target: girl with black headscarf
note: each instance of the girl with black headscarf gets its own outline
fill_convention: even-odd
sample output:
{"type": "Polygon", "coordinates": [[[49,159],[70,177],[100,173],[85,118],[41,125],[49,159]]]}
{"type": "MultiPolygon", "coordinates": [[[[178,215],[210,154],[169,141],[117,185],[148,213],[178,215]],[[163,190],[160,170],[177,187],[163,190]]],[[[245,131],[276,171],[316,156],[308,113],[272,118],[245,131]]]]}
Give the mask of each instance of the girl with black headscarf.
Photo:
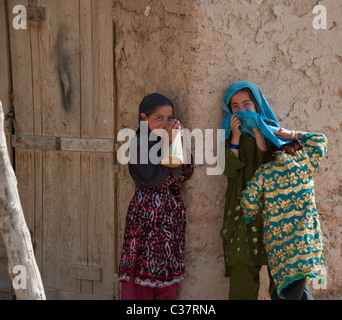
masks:
{"type": "Polygon", "coordinates": [[[131,155],[129,166],[130,173],[135,183],[136,189],[128,209],[122,249],[119,273],[119,279],[122,283],[121,300],[173,300],[177,298],[180,283],[184,278],[184,259],[185,237],[186,211],[180,192],[179,184],[191,178],[194,168],[193,164],[186,164],[173,168],[162,165],[151,158],[151,151],[157,148],[156,157],[162,159],[164,147],[158,147],[163,145],[163,138],[158,135],[158,131],[168,135],[169,145],[173,141],[172,130],[182,130],[183,128],[180,122],[174,118],[174,107],[171,101],[166,97],[157,93],[145,97],[140,104],[139,113],[140,126],[132,143],[130,151],[131,155]]]}

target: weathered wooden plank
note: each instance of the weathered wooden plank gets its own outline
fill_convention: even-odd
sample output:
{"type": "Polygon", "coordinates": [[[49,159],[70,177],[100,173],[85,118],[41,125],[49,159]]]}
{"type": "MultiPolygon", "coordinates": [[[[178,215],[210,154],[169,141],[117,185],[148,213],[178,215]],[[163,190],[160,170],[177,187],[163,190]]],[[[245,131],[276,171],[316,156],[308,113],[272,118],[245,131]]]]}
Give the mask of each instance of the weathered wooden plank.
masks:
{"type": "MultiPolygon", "coordinates": [[[[1,42],[0,51],[0,64],[1,68],[0,79],[0,98],[2,102],[4,113],[7,114],[10,109],[10,98],[9,94],[11,89],[10,78],[10,60],[9,62],[10,56],[9,57],[10,50],[8,40],[7,14],[6,9],[6,5],[5,1],[1,1],[0,4],[0,44],[1,42]]],[[[8,133],[8,124],[5,124],[5,132],[8,133]]]]}
{"type": "MultiPolygon", "coordinates": [[[[45,18],[45,8],[42,7],[37,18],[29,20],[29,29],[31,37],[32,69],[32,79],[33,101],[33,110],[34,116],[33,133],[37,136],[42,136],[42,104],[41,97],[44,92],[41,87],[42,75],[40,61],[40,40],[41,42],[40,34],[42,27],[42,23],[45,18]]],[[[33,238],[35,245],[35,254],[37,263],[39,268],[42,269],[43,263],[43,219],[44,215],[43,210],[43,157],[44,143],[41,148],[35,148],[33,155],[34,155],[34,174],[31,178],[34,184],[34,192],[33,196],[34,206],[34,225],[32,228],[33,234],[33,238]]]]}
{"type": "MultiPolygon", "coordinates": [[[[29,29],[23,29],[17,30],[11,27],[9,29],[10,36],[11,60],[16,63],[12,63],[12,77],[13,89],[14,105],[16,112],[16,118],[19,132],[25,134],[34,134],[34,120],[32,80],[32,69],[33,71],[31,51],[30,34],[29,29]]],[[[12,11],[15,5],[21,5],[28,6],[28,0],[8,0],[8,17],[14,17],[12,11]]]]}
{"type": "Polygon", "coordinates": [[[18,183],[18,189],[20,197],[22,208],[25,215],[26,222],[29,229],[33,232],[35,224],[35,165],[34,150],[16,150],[16,175],[18,183]]]}
{"type": "Polygon", "coordinates": [[[84,0],[80,2],[80,52],[81,76],[80,80],[81,96],[81,137],[94,137],[96,133],[93,129],[93,110],[94,106],[93,101],[94,93],[95,89],[93,79],[93,74],[94,70],[93,68],[94,60],[93,62],[92,35],[92,5],[91,7],[92,0],[84,0]]]}
{"type": "Polygon", "coordinates": [[[76,245],[77,241],[75,232],[77,224],[77,215],[79,203],[80,171],[79,165],[80,157],[79,153],[44,151],[43,164],[43,188],[44,192],[43,203],[43,210],[44,214],[43,221],[43,270],[46,287],[59,288],[72,291],[80,291],[80,281],[75,279],[71,278],[71,267],[75,262],[79,249],[76,245]]]}
{"type": "Polygon", "coordinates": [[[94,294],[113,294],[113,276],[115,272],[115,229],[114,218],[115,210],[114,201],[114,175],[111,154],[101,154],[95,153],[91,155],[93,157],[91,182],[92,188],[92,200],[89,221],[89,238],[88,242],[89,248],[89,264],[96,266],[101,266],[102,270],[102,282],[94,282],[94,294]]]}
{"type": "Polygon", "coordinates": [[[79,0],[58,0],[59,7],[58,14],[58,23],[56,26],[58,33],[57,47],[53,48],[57,52],[58,62],[59,90],[62,97],[62,104],[58,105],[61,115],[60,131],[61,136],[76,137],[81,137],[81,112],[80,89],[80,31],[79,18],[80,14],[79,10],[80,8],[79,0]]]}
{"type": "Polygon", "coordinates": [[[59,1],[41,0],[40,5],[46,7],[46,20],[42,23],[42,27],[40,33],[40,63],[42,76],[41,87],[43,93],[42,98],[42,112],[43,134],[47,136],[67,136],[80,137],[80,70],[79,45],[80,41],[79,36],[79,0],[63,0],[59,1]]]}
{"type": "Polygon", "coordinates": [[[59,141],[56,137],[33,136],[30,135],[20,135],[21,139],[20,142],[16,141],[16,137],[14,135],[12,138],[12,143],[13,147],[20,149],[27,149],[48,150],[56,150],[60,149],[58,145],[59,141]]]}
{"type": "Polygon", "coordinates": [[[116,300],[120,300],[121,294],[120,288],[120,284],[118,279],[118,275],[116,272],[114,275],[114,291],[113,289],[114,295],[114,299],[116,300]]]}
{"type": "Polygon", "coordinates": [[[79,223],[77,214],[79,210],[80,198],[80,153],[74,152],[67,152],[60,152],[59,179],[60,188],[59,193],[59,204],[55,209],[57,217],[57,211],[59,216],[62,221],[61,230],[61,237],[59,240],[55,239],[56,245],[60,245],[62,248],[62,253],[60,257],[59,264],[60,279],[58,288],[68,291],[74,291],[79,292],[81,287],[81,283],[79,279],[74,279],[71,275],[72,264],[73,265],[77,263],[76,257],[78,256],[79,248],[76,244],[78,243],[75,232],[77,224],[79,223]]]}
{"type": "Polygon", "coordinates": [[[34,136],[28,135],[21,135],[21,140],[18,142],[15,136],[12,137],[12,143],[15,148],[25,149],[48,150],[70,151],[77,152],[91,152],[110,153],[114,153],[115,144],[114,140],[110,139],[88,139],[60,137],[34,136]]]}
{"type": "Polygon", "coordinates": [[[37,107],[37,115],[40,114],[42,126],[41,129],[41,134],[47,136],[56,136],[60,135],[61,115],[60,116],[61,97],[60,86],[58,74],[58,21],[58,17],[59,7],[63,4],[58,1],[44,0],[40,1],[40,5],[46,8],[46,16],[45,21],[42,22],[38,37],[39,37],[39,65],[34,66],[39,68],[39,89],[41,93],[40,99],[40,103],[37,107]]]}
{"type": "Polygon", "coordinates": [[[45,291],[47,300],[55,301],[58,300],[59,289],[45,288],[45,291]]]}
{"type": "Polygon", "coordinates": [[[71,269],[71,277],[76,279],[89,280],[96,281],[100,281],[102,280],[101,275],[101,268],[97,267],[88,266],[80,265],[73,265],[71,269]]]}
{"type": "Polygon", "coordinates": [[[114,146],[113,140],[111,139],[85,139],[65,138],[61,138],[61,150],[64,151],[69,151],[92,152],[100,152],[102,153],[113,152],[114,146]]]}
{"type": "Polygon", "coordinates": [[[42,261],[41,271],[45,287],[56,288],[60,288],[60,264],[61,256],[65,250],[60,242],[61,236],[61,230],[63,222],[60,213],[63,208],[61,207],[60,200],[58,196],[60,191],[59,170],[59,154],[57,151],[58,157],[57,159],[54,151],[43,151],[43,164],[42,181],[44,193],[42,207],[43,215],[43,238],[42,261]]]}
{"type": "Polygon", "coordinates": [[[92,118],[91,127],[92,137],[113,138],[115,130],[114,124],[115,124],[114,83],[114,36],[112,12],[112,0],[102,0],[100,6],[96,0],[92,0],[92,54],[93,82],[92,86],[94,87],[92,113],[91,120],[92,118]]]}
{"type": "Polygon", "coordinates": [[[35,150],[34,152],[35,162],[34,160],[35,168],[35,175],[34,179],[35,191],[34,197],[35,211],[34,239],[36,247],[35,248],[35,254],[38,266],[40,269],[42,268],[43,250],[44,241],[43,236],[43,220],[44,216],[43,207],[43,199],[44,195],[43,184],[43,150],[35,150]]]}
{"type": "MultiPolygon", "coordinates": [[[[44,92],[41,87],[42,75],[40,61],[40,40],[41,42],[40,34],[42,27],[42,23],[45,18],[45,8],[42,8],[39,12],[38,19],[33,19],[29,20],[29,29],[31,37],[32,69],[32,79],[33,101],[33,110],[34,116],[33,133],[37,136],[42,136],[42,104],[41,97],[44,92]]],[[[35,245],[35,254],[38,267],[41,269],[43,265],[43,219],[44,215],[43,210],[43,157],[44,143],[41,148],[35,148],[33,155],[34,155],[34,174],[31,178],[34,184],[34,192],[33,196],[34,206],[34,225],[32,228],[33,234],[33,238],[35,245]]]]}
{"type": "Polygon", "coordinates": [[[112,1],[108,0],[102,1],[100,7],[97,1],[91,0],[85,0],[81,2],[80,18],[81,31],[81,90],[82,112],[81,116],[82,122],[82,131],[81,133],[83,137],[113,137],[115,130],[115,117],[114,80],[114,37],[112,17],[112,1]]]}
{"type": "Polygon", "coordinates": [[[11,280],[7,279],[0,279],[0,292],[5,293],[11,293],[12,291],[12,284],[11,280]]]}
{"type": "Polygon", "coordinates": [[[32,67],[33,65],[32,72],[33,108],[34,117],[33,119],[34,123],[33,132],[34,135],[42,135],[42,107],[41,95],[45,94],[41,87],[42,76],[40,60],[40,32],[42,27],[40,22],[35,21],[30,21],[29,28],[31,39],[32,67]]]}
{"type": "MultiPolygon", "coordinates": [[[[92,186],[91,183],[91,175],[92,177],[91,168],[92,168],[91,163],[92,158],[91,153],[86,152],[81,154],[81,175],[80,196],[81,198],[80,209],[78,212],[78,223],[75,231],[78,236],[78,241],[77,245],[79,249],[77,262],[80,264],[87,265],[88,263],[88,240],[89,238],[88,221],[91,205],[90,205],[92,200],[91,195],[92,186]]],[[[81,292],[86,293],[93,293],[93,282],[86,280],[81,280],[81,292]]]]}
{"type": "MultiPolygon", "coordinates": [[[[98,137],[111,138],[115,138],[115,117],[114,80],[114,27],[112,15],[112,8],[113,2],[109,0],[102,1],[99,7],[97,0],[92,0],[92,39],[93,61],[93,85],[95,89],[93,98],[92,131],[92,136],[98,137]]],[[[102,267],[103,278],[103,282],[94,282],[94,294],[113,294],[116,249],[115,244],[115,213],[114,184],[115,178],[113,162],[113,158],[108,154],[93,154],[93,172],[92,181],[94,198],[97,199],[94,203],[95,208],[89,221],[94,221],[96,218],[95,214],[103,216],[101,220],[91,226],[93,231],[94,238],[89,243],[92,253],[92,265],[98,265],[102,267]]]]}

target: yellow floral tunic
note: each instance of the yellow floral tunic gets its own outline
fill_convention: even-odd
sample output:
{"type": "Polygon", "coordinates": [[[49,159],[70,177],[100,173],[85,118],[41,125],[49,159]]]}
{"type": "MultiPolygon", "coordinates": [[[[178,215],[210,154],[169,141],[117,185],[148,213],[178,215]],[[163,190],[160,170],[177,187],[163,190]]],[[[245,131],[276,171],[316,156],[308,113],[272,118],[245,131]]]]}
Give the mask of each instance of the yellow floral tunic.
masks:
{"type": "Polygon", "coordinates": [[[241,203],[243,208],[246,224],[250,223],[254,218],[262,214],[264,229],[264,241],[269,261],[270,270],[279,295],[284,288],[292,282],[304,278],[313,278],[317,276],[324,263],[323,244],[318,214],[316,207],[315,200],[313,174],[318,168],[325,155],[327,147],[327,139],[323,134],[307,133],[301,138],[305,148],[292,156],[283,153],[278,155],[276,160],[261,166],[247,186],[241,203]]]}

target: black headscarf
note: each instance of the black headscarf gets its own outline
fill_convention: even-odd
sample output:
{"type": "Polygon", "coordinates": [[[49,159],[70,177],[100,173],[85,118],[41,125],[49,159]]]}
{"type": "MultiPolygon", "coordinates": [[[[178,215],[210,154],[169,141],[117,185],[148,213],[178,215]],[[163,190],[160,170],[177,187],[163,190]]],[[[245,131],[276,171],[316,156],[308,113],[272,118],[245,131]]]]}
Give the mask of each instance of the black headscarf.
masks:
{"type": "MultiPolygon", "coordinates": [[[[157,137],[155,141],[150,141],[149,138],[153,134],[149,128],[144,133],[140,126],[139,127],[136,133],[134,144],[130,144],[137,146],[135,158],[138,162],[138,164],[129,163],[129,171],[137,187],[160,187],[171,173],[175,179],[178,180],[183,166],[176,168],[171,168],[163,166],[160,164],[152,164],[149,158],[147,164],[139,163],[141,154],[140,149],[141,135],[148,131],[148,137],[143,137],[148,140],[148,154],[152,147],[161,141],[161,137],[157,137]]],[[[141,116],[141,112],[147,115],[145,116],[150,116],[158,107],[167,105],[172,107],[174,109],[173,103],[166,97],[158,93],[154,93],[145,97],[140,104],[139,109],[139,122],[144,121],[141,116]]],[[[136,150],[131,150],[131,159],[133,154],[136,150]]],[[[161,155],[161,151],[160,149],[159,155],[161,155]]]]}
{"type": "Polygon", "coordinates": [[[142,113],[147,114],[145,115],[150,116],[158,107],[167,105],[172,107],[174,110],[174,106],[172,102],[166,97],[158,93],[153,93],[143,98],[143,99],[140,104],[139,109],[139,121],[143,121],[141,114],[142,113]]]}

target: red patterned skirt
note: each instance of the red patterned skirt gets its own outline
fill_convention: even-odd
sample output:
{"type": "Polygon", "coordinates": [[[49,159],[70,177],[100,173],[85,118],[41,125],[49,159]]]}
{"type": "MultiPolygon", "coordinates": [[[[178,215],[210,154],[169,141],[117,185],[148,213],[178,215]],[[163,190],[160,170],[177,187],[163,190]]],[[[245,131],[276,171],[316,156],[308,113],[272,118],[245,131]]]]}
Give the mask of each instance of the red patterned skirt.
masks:
{"type": "Polygon", "coordinates": [[[144,286],[159,287],[168,286],[183,280],[184,276],[184,254],[185,242],[186,210],[180,194],[180,189],[178,184],[171,174],[161,187],[152,187],[136,188],[134,196],[130,203],[126,220],[119,272],[119,281],[128,281],[132,275],[136,283],[144,286]],[[130,274],[135,265],[135,275],[130,274]]]}

